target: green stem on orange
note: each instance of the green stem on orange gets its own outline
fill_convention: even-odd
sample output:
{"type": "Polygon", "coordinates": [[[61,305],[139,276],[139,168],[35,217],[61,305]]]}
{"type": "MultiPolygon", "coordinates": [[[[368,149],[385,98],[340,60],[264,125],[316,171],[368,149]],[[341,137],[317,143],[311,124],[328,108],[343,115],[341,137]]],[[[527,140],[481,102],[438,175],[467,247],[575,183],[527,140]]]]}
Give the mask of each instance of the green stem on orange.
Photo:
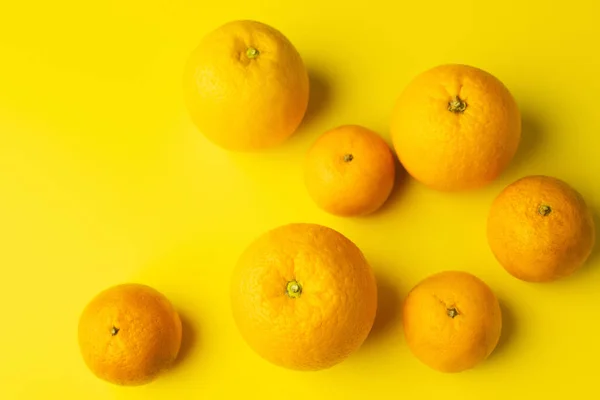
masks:
{"type": "Polygon", "coordinates": [[[551,207],[547,205],[541,205],[538,210],[538,211],[540,215],[545,216],[549,215],[552,211],[551,207]]]}
{"type": "Polygon", "coordinates": [[[459,315],[458,311],[454,308],[451,308],[447,309],[447,314],[450,318],[454,318],[459,315]]]}
{"type": "Polygon", "coordinates": [[[257,57],[260,53],[257,49],[253,47],[249,47],[246,51],[246,54],[248,58],[253,59],[257,57]]]}
{"type": "Polygon", "coordinates": [[[289,297],[293,298],[297,298],[301,295],[302,291],[302,287],[296,280],[292,280],[287,283],[286,288],[286,292],[289,297]]]}
{"type": "Polygon", "coordinates": [[[466,110],[467,106],[467,104],[464,100],[460,99],[457,95],[448,104],[448,109],[450,112],[457,113],[462,113],[466,110]]]}

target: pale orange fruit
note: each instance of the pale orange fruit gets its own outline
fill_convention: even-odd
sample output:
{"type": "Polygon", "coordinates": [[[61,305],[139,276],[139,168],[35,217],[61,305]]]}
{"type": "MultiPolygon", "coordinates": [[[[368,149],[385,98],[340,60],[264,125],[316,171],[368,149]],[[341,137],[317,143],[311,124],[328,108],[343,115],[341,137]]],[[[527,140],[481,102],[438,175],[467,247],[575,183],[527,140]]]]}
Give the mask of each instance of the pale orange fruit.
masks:
{"type": "Polygon", "coordinates": [[[307,108],[309,96],[309,80],[307,71],[299,53],[289,40],[279,30],[260,22],[241,20],[227,23],[205,36],[190,56],[184,74],[184,86],[185,102],[194,123],[208,139],[223,148],[236,151],[257,151],[278,145],[292,135],[301,123],[307,108]]]}

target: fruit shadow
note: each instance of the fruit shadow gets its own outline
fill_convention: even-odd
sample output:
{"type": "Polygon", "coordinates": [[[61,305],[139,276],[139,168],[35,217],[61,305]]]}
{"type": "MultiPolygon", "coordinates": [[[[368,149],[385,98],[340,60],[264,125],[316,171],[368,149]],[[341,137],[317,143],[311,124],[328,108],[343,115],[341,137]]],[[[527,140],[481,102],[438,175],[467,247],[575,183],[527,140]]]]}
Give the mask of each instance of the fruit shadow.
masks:
{"type": "Polygon", "coordinates": [[[179,353],[177,358],[175,361],[174,366],[177,367],[185,363],[198,348],[199,342],[199,338],[198,331],[197,327],[193,325],[190,319],[184,314],[179,311],[180,318],[182,323],[182,340],[179,353]]]}
{"type": "Polygon", "coordinates": [[[496,347],[490,356],[490,359],[500,357],[505,353],[509,351],[510,346],[510,342],[514,339],[516,331],[517,326],[515,317],[510,307],[507,306],[505,301],[499,300],[502,316],[502,329],[500,338],[496,347]]]}
{"type": "Polygon", "coordinates": [[[586,263],[584,268],[588,269],[595,264],[600,264],[600,240],[598,240],[598,236],[600,236],[600,207],[592,208],[593,217],[596,231],[596,241],[593,248],[591,253],[586,263]]]}
{"type": "Polygon", "coordinates": [[[528,165],[529,160],[538,152],[543,142],[543,128],[541,118],[525,110],[526,111],[522,111],[522,134],[518,149],[513,159],[507,169],[507,175],[512,176],[521,176],[524,166],[528,165]]]}
{"type": "Polygon", "coordinates": [[[308,67],[309,83],[310,87],[309,92],[309,100],[306,112],[297,132],[288,140],[287,146],[293,146],[299,141],[312,143],[322,132],[314,130],[314,125],[318,123],[321,116],[326,115],[331,103],[331,88],[330,81],[323,72],[308,67]]]}
{"type": "Polygon", "coordinates": [[[595,277],[600,276],[600,240],[597,238],[600,234],[600,207],[592,207],[592,211],[596,232],[596,241],[590,255],[586,261],[581,267],[581,268],[572,275],[566,278],[565,281],[573,281],[575,282],[581,280],[586,281],[590,279],[594,279],[595,277]]]}
{"type": "Polygon", "coordinates": [[[410,176],[396,156],[394,156],[395,168],[395,173],[394,186],[390,195],[385,203],[376,211],[372,214],[365,217],[375,216],[378,217],[388,214],[397,208],[398,203],[402,200],[405,192],[410,181],[410,176]]]}
{"type": "Polygon", "coordinates": [[[308,106],[303,121],[302,125],[309,125],[314,122],[317,117],[327,111],[331,100],[330,92],[331,88],[328,80],[322,72],[313,69],[309,69],[308,72],[310,85],[309,100],[308,106]]]}
{"type": "Polygon", "coordinates": [[[396,284],[396,280],[383,275],[377,274],[378,298],[378,305],[375,320],[369,335],[365,342],[364,347],[369,346],[376,342],[381,338],[388,334],[396,334],[400,336],[401,316],[403,297],[401,288],[396,284]]]}

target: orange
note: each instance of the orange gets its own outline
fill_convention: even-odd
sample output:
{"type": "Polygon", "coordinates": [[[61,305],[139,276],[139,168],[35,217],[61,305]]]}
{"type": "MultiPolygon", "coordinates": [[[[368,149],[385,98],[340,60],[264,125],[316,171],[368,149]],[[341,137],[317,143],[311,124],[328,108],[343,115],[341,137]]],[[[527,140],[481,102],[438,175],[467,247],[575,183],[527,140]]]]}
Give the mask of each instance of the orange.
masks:
{"type": "Polygon", "coordinates": [[[123,284],[106,289],[93,298],[85,308],[80,317],[78,334],[81,353],[86,364],[97,377],[109,382],[120,385],[139,385],[149,383],[172,364],[179,352],[182,336],[182,325],[178,314],[166,297],[151,287],[138,284],[123,284]]]}
{"type": "Polygon", "coordinates": [[[471,66],[450,64],[438,66],[419,75],[410,82],[397,101],[393,111],[391,130],[394,147],[401,162],[412,177],[431,188],[443,191],[457,191],[477,188],[486,185],[498,177],[511,161],[519,145],[521,134],[521,116],[516,103],[508,89],[495,77],[487,72],[471,66]]]}
{"type": "Polygon", "coordinates": [[[582,196],[568,184],[556,178],[545,176],[529,176],[520,179],[506,187],[495,199],[489,212],[487,230],[488,242],[493,253],[501,265],[513,276],[522,280],[532,282],[550,282],[570,275],[583,265],[591,253],[595,242],[595,229],[593,217],[582,196]]]}
{"type": "Polygon", "coordinates": [[[373,272],[359,248],[346,237],[332,229],[314,224],[289,224],[274,229],[264,234],[249,245],[239,260],[232,278],[231,295],[233,315],[242,337],[256,353],[273,364],[296,370],[317,370],[331,367],[339,363],[360,347],[368,335],[373,324],[377,306],[377,288],[373,272]]]}
{"type": "Polygon", "coordinates": [[[394,186],[395,171],[394,158],[392,151],[382,138],[374,132],[364,127],[353,125],[344,125],[331,130],[322,135],[309,150],[305,164],[305,182],[309,195],[320,208],[332,214],[342,216],[353,216],[370,214],[380,208],[388,198],[394,186]]]}
{"type": "Polygon", "coordinates": [[[189,57],[184,74],[184,92],[186,104],[194,123],[208,139],[223,148],[236,151],[257,151],[275,146],[283,142],[295,132],[302,120],[307,109],[309,94],[309,81],[307,71],[299,53],[289,40],[278,30],[260,22],[241,20],[227,23],[206,35],[189,57]]]}
{"type": "Polygon", "coordinates": [[[406,341],[412,353],[422,362],[433,369],[443,372],[458,372],[475,367],[490,355],[499,341],[502,325],[501,310],[497,299],[492,291],[483,281],[471,274],[459,271],[446,271],[429,276],[416,285],[407,296],[403,308],[403,323],[406,341]]]}

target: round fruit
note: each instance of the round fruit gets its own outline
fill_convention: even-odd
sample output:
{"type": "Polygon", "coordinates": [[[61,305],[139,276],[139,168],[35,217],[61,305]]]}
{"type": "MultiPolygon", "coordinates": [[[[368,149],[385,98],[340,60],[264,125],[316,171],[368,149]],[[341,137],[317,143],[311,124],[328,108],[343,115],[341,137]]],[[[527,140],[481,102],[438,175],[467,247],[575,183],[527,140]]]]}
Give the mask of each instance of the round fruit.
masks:
{"type": "Polygon", "coordinates": [[[231,292],[233,315],[242,337],[253,350],[265,359],[279,366],[299,370],[316,370],[330,367],[342,361],[359,348],[368,335],[373,324],[377,306],[377,289],[374,274],[358,247],[343,235],[329,228],[313,224],[290,224],[271,230],[252,243],[241,256],[233,275],[231,292]]]}
{"type": "Polygon", "coordinates": [[[497,78],[480,69],[464,65],[442,65],[429,70],[416,77],[406,88],[395,105],[391,125],[391,131],[395,149],[402,164],[415,179],[434,189],[445,191],[454,191],[478,188],[494,180],[502,172],[512,159],[517,150],[521,135],[521,117],[516,103],[509,91],[497,78]]]}
{"type": "Polygon", "coordinates": [[[548,282],[570,275],[585,263],[592,251],[595,241],[595,228],[592,214],[581,195],[566,183],[556,178],[544,176],[529,176],[518,180],[505,188],[494,201],[489,212],[487,230],[488,242],[493,253],[501,265],[513,276],[522,280],[532,282],[548,282]]]}
{"type": "Polygon", "coordinates": [[[211,141],[223,148],[236,151],[255,151],[272,147],[281,143],[295,132],[302,120],[307,109],[309,94],[309,81],[307,71],[297,50],[284,35],[272,27],[256,21],[233,21],[222,26],[207,35],[189,57],[184,75],[184,90],[186,105],[196,126],[211,141]]]}
{"type": "Polygon", "coordinates": [[[80,318],[78,332],[80,349],[85,363],[97,377],[112,383],[122,385],[141,385],[154,380],[161,372],[169,367],[177,357],[180,347],[182,335],[182,325],[178,314],[165,296],[148,286],[137,284],[122,284],[102,291],[86,306],[80,318]]]}
{"type": "Polygon", "coordinates": [[[446,271],[429,276],[414,287],[407,296],[403,308],[403,322],[406,341],[412,353],[423,363],[436,370],[443,372],[458,372],[472,368],[487,358],[495,348],[500,337],[502,324],[501,310],[497,298],[487,285],[478,278],[468,273],[459,271],[446,271]]]}
{"type": "Polygon", "coordinates": [[[309,194],[318,206],[324,210],[334,215],[345,216],[365,215],[374,212],[382,206],[389,196],[394,186],[395,168],[393,155],[389,147],[381,137],[374,132],[363,127],[352,125],[346,125],[331,130],[322,135],[309,150],[305,165],[305,183],[309,194]]]}

